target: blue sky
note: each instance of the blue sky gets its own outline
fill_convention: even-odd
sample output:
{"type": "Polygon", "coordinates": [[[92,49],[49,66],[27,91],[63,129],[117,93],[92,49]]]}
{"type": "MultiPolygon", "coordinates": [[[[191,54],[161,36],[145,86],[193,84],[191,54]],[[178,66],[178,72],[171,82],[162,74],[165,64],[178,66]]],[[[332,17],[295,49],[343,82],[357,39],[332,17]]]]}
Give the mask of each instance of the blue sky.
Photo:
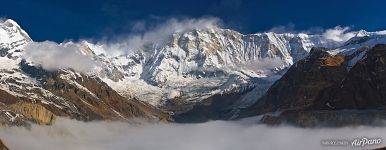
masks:
{"type": "Polygon", "coordinates": [[[225,27],[234,29],[244,33],[251,33],[267,31],[275,27],[283,26],[285,30],[294,31],[299,31],[312,29],[324,29],[334,27],[338,25],[351,27],[353,30],[364,29],[369,31],[382,30],[386,29],[386,1],[382,0],[321,0],[317,1],[303,0],[189,0],[85,0],[15,0],[13,1],[10,0],[1,2],[0,16],[4,18],[10,18],[16,20],[30,35],[35,41],[50,40],[61,42],[64,40],[75,40],[85,38],[99,39],[104,38],[110,38],[132,32],[133,26],[138,22],[144,22],[145,26],[154,26],[171,18],[190,18],[217,17],[222,20],[225,27]]]}

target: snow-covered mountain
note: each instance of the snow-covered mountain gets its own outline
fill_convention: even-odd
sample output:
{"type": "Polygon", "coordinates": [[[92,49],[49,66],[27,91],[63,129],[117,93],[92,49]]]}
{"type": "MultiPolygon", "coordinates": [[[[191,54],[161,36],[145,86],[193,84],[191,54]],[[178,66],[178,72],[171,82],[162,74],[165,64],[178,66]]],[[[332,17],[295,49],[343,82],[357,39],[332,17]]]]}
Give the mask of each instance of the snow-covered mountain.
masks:
{"type": "Polygon", "coordinates": [[[20,49],[26,44],[32,41],[28,34],[14,21],[10,19],[7,20],[0,24],[0,49],[1,49],[0,53],[1,57],[5,57],[6,55],[9,59],[11,57],[20,56],[20,53],[16,50],[20,49]]]}
{"type": "MultiPolygon", "coordinates": [[[[311,47],[337,47],[341,42],[326,39],[322,35],[290,34],[260,33],[245,35],[235,31],[227,29],[202,29],[172,34],[165,43],[153,43],[131,55],[126,55],[115,57],[109,57],[104,54],[97,55],[94,59],[101,60],[103,64],[103,71],[98,75],[114,89],[123,95],[136,97],[155,106],[162,107],[172,99],[180,99],[181,103],[196,103],[206,99],[216,94],[223,94],[233,92],[239,92],[259,86],[256,79],[268,78],[273,73],[278,73],[300,59],[307,55],[311,47]]],[[[90,50],[100,52],[104,45],[95,45],[84,41],[82,44],[86,45],[90,50]]],[[[265,82],[261,86],[267,87],[265,82]]]]}
{"type": "Polygon", "coordinates": [[[42,124],[50,124],[56,116],[61,116],[84,120],[106,119],[113,120],[126,120],[129,118],[136,117],[154,119],[168,119],[168,114],[158,110],[133,98],[129,100],[121,96],[108,86],[97,78],[81,74],[70,69],[62,69],[55,71],[51,71],[45,70],[37,65],[25,61],[23,56],[24,48],[27,44],[33,42],[26,32],[22,30],[18,24],[9,19],[0,24],[0,88],[0,124],[13,125],[27,125],[31,122],[42,124]]]}
{"type": "MultiPolygon", "coordinates": [[[[171,113],[182,114],[194,110],[197,105],[214,105],[213,101],[219,99],[230,99],[222,107],[232,113],[237,113],[238,109],[248,107],[255,103],[258,97],[262,96],[275,81],[280,78],[287,68],[307,56],[312,47],[324,47],[335,49],[335,53],[344,49],[348,49],[352,46],[371,46],[372,41],[379,43],[379,39],[383,39],[383,32],[374,32],[359,31],[353,38],[346,42],[339,41],[327,38],[323,35],[310,35],[302,33],[292,33],[278,34],[270,32],[245,35],[229,29],[211,28],[203,28],[173,33],[165,40],[150,41],[137,49],[128,49],[129,53],[123,53],[123,55],[110,55],[108,45],[86,41],[75,43],[63,43],[58,46],[75,45],[76,53],[89,58],[97,65],[88,72],[79,72],[75,69],[61,68],[57,71],[48,70],[44,68],[44,64],[28,59],[28,53],[34,53],[24,46],[33,41],[12,19],[0,24],[0,46],[1,91],[15,97],[24,97],[27,101],[48,107],[49,112],[61,110],[55,114],[66,115],[79,119],[84,118],[90,118],[90,113],[107,118],[126,118],[138,114],[146,116],[165,118],[165,114],[154,109],[154,107],[171,113]],[[128,112],[108,102],[108,97],[101,98],[94,86],[98,89],[107,89],[108,93],[119,93],[115,97],[125,97],[132,107],[140,106],[139,110],[128,112]],[[74,90],[76,97],[76,101],[69,90],[62,91],[62,86],[74,90]],[[79,98],[80,93],[91,99],[83,101],[85,97],[79,98]],[[103,99],[103,102],[95,104],[94,100],[103,99]]],[[[3,114],[9,118],[14,118],[18,114],[10,115],[3,114]]],[[[33,43],[39,45],[39,41],[33,43]]]]}

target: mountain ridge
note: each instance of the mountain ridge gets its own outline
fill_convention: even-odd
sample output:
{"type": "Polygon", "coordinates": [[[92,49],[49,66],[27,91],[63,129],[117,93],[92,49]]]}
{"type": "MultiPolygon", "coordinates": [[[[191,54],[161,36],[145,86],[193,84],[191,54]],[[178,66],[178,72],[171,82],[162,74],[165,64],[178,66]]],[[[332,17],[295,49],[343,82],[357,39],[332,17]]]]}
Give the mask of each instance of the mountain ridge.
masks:
{"type": "MultiPolygon", "coordinates": [[[[186,114],[195,115],[197,110],[206,109],[206,105],[211,107],[204,116],[204,120],[212,118],[207,116],[216,116],[227,111],[226,117],[216,117],[211,119],[222,119],[237,118],[240,109],[247,108],[254,104],[290,66],[307,56],[312,47],[328,47],[335,50],[329,53],[348,52],[364,42],[371,42],[363,45],[371,46],[372,39],[383,39],[382,32],[373,32],[359,31],[356,36],[344,43],[327,38],[322,35],[309,35],[301,33],[296,34],[288,33],[283,34],[267,33],[260,33],[244,35],[236,31],[228,29],[195,29],[179,33],[173,33],[165,43],[147,43],[140,49],[123,55],[113,56],[108,54],[108,45],[94,44],[87,41],[73,42],[57,44],[51,43],[48,48],[55,48],[59,46],[59,50],[73,50],[75,55],[79,55],[97,64],[88,72],[77,72],[70,67],[48,70],[43,65],[28,59],[26,51],[31,50],[23,46],[33,43],[38,45],[39,50],[45,49],[48,42],[33,42],[25,31],[15,22],[10,19],[1,24],[0,40],[5,42],[0,44],[1,79],[0,89],[11,95],[18,97],[27,97],[31,103],[39,102],[52,113],[60,116],[65,115],[82,120],[90,120],[86,118],[110,119],[117,118],[125,121],[129,117],[141,116],[147,118],[157,118],[161,120],[172,120],[170,116],[182,117],[186,114]],[[95,88],[107,88],[107,93],[114,93],[115,100],[123,105],[130,104],[125,108],[110,103],[110,98],[102,98],[103,94],[96,92],[95,88]],[[100,98],[104,99],[102,103],[98,102],[100,98]],[[380,37],[371,38],[379,34],[380,37]],[[67,45],[70,45],[72,49],[68,49],[67,45]],[[66,88],[66,92],[59,88],[66,88]],[[130,114],[129,110],[136,110],[130,114]],[[67,111],[61,112],[64,107],[67,111]],[[222,102],[221,99],[229,99],[222,102]],[[93,83],[91,87],[88,83],[93,83]],[[84,98],[89,98],[85,102],[84,98]]],[[[24,114],[14,113],[8,116],[4,110],[3,119],[10,119],[24,114]]],[[[53,51],[43,51],[42,55],[48,55],[53,51]]],[[[58,62],[62,68],[66,62],[58,62]]],[[[51,63],[56,63],[55,58],[51,58],[51,63]]],[[[354,55],[351,63],[356,63],[354,55]]]]}

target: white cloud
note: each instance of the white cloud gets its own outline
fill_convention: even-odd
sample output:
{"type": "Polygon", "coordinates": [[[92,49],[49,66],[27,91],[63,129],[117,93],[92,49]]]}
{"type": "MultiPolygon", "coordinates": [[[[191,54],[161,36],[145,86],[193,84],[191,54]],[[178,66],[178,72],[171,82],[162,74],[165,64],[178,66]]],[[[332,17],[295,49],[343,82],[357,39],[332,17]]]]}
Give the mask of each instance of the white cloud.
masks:
{"type": "Polygon", "coordinates": [[[0,17],[0,24],[4,23],[7,19],[8,18],[2,17],[0,17]]]}
{"type": "Polygon", "coordinates": [[[349,32],[350,28],[348,27],[342,27],[338,26],[332,29],[327,29],[323,34],[323,35],[326,39],[333,40],[339,42],[345,42],[351,38],[354,37],[357,32],[353,31],[349,32]]]}
{"type": "Polygon", "coordinates": [[[23,54],[23,58],[27,60],[27,62],[31,62],[38,65],[47,70],[54,70],[71,68],[79,72],[86,73],[89,71],[93,70],[96,65],[94,61],[93,61],[91,57],[86,56],[78,45],[71,42],[59,44],[54,42],[46,41],[44,42],[34,42],[27,44],[24,48],[23,54]]]}
{"type": "Polygon", "coordinates": [[[292,23],[290,23],[286,25],[282,25],[276,26],[274,27],[269,30],[268,31],[268,32],[281,33],[291,33],[296,32],[295,29],[295,25],[292,23]]]}
{"type": "Polygon", "coordinates": [[[267,31],[265,32],[272,32],[281,34],[282,33],[296,33],[313,34],[321,34],[326,31],[322,27],[317,26],[311,27],[305,30],[298,30],[296,29],[296,25],[292,23],[288,23],[287,25],[281,25],[275,26],[270,29],[267,31]]]}
{"type": "Polygon", "coordinates": [[[355,36],[355,34],[359,31],[350,31],[351,28],[349,27],[345,27],[337,26],[333,28],[328,29],[324,29],[319,27],[312,27],[307,30],[298,31],[300,30],[295,30],[295,25],[291,23],[287,25],[282,25],[274,27],[267,31],[267,32],[282,33],[297,33],[316,34],[321,34],[325,39],[330,40],[337,42],[345,42],[351,38],[355,36]]]}
{"type": "MultiPolygon", "coordinates": [[[[253,120],[243,122],[215,121],[198,124],[146,124],[138,126],[117,122],[91,122],[87,123],[64,119],[59,119],[51,126],[41,126],[35,125],[29,130],[25,128],[17,127],[6,127],[0,128],[0,138],[12,149],[26,149],[33,150],[50,149],[63,150],[67,149],[78,150],[103,150],[107,149],[122,150],[132,149],[137,150],[242,150],[249,150],[262,149],[266,150],[285,149],[295,149],[299,150],[312,149],[316,150],[333,149],[352,149],[352,147],[323,147],[320,143],[322,139],[349,139],[366,137],[373,138],[379,138],[386,139],[386,127],[370,127],[366,126],[360,127],[330,128],[321,128],[311,129],[297,128],[289,126],[281,126],[271,127],[263,125],[253,124],[253,120]]],[[[382,146],[386,145],[383,141],[382,146]]]]}
{"type": "Polygon", "coordinates": [[[131,31],[134,32],[142,32],[146,30],[146,22],[144,21],[138,21],[134,23],[132,28],[131,31]]]}
{"type": "MultiPolygon", "coordinates": [[[[190,19],[178,19],[174,18],[170,19],[163,23],[159,24],[152,28],[146,30],[145,23],[142,21],[134,24],[133,30],[138,31],[142,31],[144,32],[131,34],[125,37],[120,37],[114,41],[106,41],[98,42],[99,45],[105,45],[106,52],[113,52],[113,55],[119,55],[125,53],[131,53],[138,50],[144,50],[144,47],[149,45],[156,44],[161,45],[168,41],[173,33],[182,33],[191,30],[196,29],[200,29],[217,28],[221,25],[221,20],[217,18],[209,17],[210,18],[190,19]]],[[[152,53],[153,51],[148,52],[152,53]]]]}

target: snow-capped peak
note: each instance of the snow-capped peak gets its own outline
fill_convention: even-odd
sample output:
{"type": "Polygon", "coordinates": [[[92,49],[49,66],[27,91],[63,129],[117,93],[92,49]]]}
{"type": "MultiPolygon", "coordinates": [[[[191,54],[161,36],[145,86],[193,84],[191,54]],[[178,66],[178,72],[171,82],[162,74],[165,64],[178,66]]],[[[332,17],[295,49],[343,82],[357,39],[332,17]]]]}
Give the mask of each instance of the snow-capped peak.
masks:
{"type": "Polygon", "coordinates": [[[360,37],[369,36],[370,34],[370,33],[364,30],[361,30],[357,32],[355,36],[356,37],[360,37]]]}
{"type": "Polygon", "coordinates": [[[25,40],[29,42],[32,41],[32,40],[28,34],[21,28],[19,24],[17,24],[14,20],[10,19],[5,20],[2,24],[1,22],[0,25],[3,30],[7,30],[7,32],[9,35],[10,36],[18,36],[15,34],[18,34],[24,38],[25,40]]]}
{"type": "Polygon", "coordinates": [[[20,51],[24,45],[30,42],[32,42],[32,40],[26,32],[14,21],[10,19],[8,19],[1,23],[0,24],[0,44],[1,56],[9,55],[7,56],[10,57],[16,57],[20,56],[20,51]]]}

